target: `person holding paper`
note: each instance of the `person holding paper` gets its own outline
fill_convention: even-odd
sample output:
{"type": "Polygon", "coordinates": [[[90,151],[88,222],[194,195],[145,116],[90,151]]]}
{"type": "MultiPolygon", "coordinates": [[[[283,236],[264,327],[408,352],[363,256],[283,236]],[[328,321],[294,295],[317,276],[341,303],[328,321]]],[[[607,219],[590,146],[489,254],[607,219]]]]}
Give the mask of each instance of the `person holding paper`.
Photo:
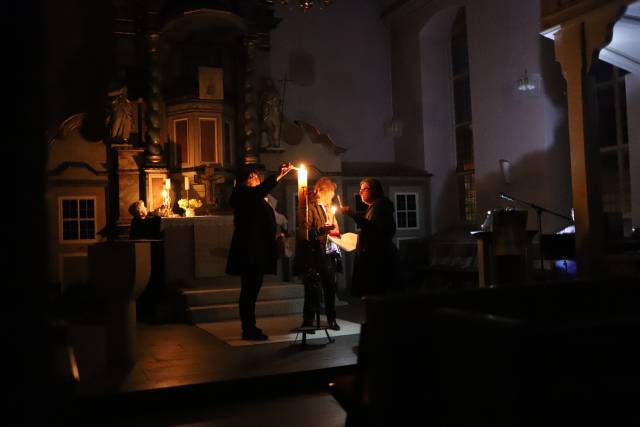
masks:
{"type": "Polygon", "coordinates": [[[364,178],[360,183],[359,193],[362,200],[368,207],[364,214],[355,212],[348,206],[341,206],[340,212],[352,217],[360,230],[359,232],[351,286],[351,295],[360,297],[368,295],[381,294],[392,290],[397,280],[398,258],[398,252],[393,240],[396,229],[393,203],[385,196],[380,181],[372,178],[364,178]]]}
{"type": "Polygon", "coordinates": [[[324,296],[325,312],[329,328],[336,330],[341,330],[336,320],[335,299],[337,285],[336,280],[336,273],[342,273],[342,266],[340,252],[338,246],[328,239],[328,235],[339,236],[339,227],[332,209],[332,203],[337,185],[330,179],[326,177],[321,177],[314,186],[313,196],[310,201],[308,211],[309,243],[306,248],[305,253],[300,255],[304,258],[303,278],[305,291],[302,328],[313,327],[314,318],[320,304],[318,289],[313,286],[320,285],[324,296]]]}
{"type": "Polygon", "coordinates": [[[265,198],[283,177],[294,168],[290,163],[281,165],[279,174],[274,174],[261,183],[260,178],[254,166],[248,164],[238,172],[235,186],[230,198],[230,204],[234,210],[234,230],[227,260],[226,274],[241,276],[241,289],[239,301],[239,308],[242,327],[242,339],[251,340],[267,340],[268,336],[256,327],[255,306],[258,294],[262,285],[264,274],[276,274],[277,253],[276,238],[276,222],[274,211],[265,198]]]}

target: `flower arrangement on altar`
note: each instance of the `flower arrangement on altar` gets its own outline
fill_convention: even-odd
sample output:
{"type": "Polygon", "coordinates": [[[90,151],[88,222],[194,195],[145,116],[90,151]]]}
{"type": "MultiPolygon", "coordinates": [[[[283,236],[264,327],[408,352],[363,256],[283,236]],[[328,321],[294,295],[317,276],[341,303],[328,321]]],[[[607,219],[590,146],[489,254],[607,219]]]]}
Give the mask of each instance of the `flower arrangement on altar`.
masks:
{"type": "Polygon", "coordinates": [[[179,207],[183,208],[185,210],[189,208],[194,209],[198,208],[202,206],[202,202],[198,199],[179,199],[178,202],[179,207]]]}
{"type": "Polygon", "coordinates": [[[195,214],[194,210],[202,206],[202,202],[198,199],[181,199],[179,200],[178,201],[178,206],[183,209],[185,210],[185,216],[190,217],[195,215],[195,214]]]}

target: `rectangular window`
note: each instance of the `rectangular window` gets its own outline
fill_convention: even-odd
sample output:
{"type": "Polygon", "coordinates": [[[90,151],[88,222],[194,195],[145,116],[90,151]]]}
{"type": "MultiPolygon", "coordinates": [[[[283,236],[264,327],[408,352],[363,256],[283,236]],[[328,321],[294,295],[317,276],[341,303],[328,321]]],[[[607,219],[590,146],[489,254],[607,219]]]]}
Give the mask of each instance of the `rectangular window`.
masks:
{"type": "Polygon", "coordinates": [[[217,124],[215,119],[200,119],[200,130],[201,136],[200,140],[201,146],[201,160],[204,162],[209,162],[213,163],[218,162],[216,134],[216,126],[217,124]]]}
{"type": "Polygon", "coordinates": [[[179,148],[180,156],[179,163],[186,163],[189,161],[188,152],[188,120],[186,119],[174,120],[174,127],[175,143],[179,148]]]}
{"type": "Polygon", "coordinates": [[[628,155],[629,150],[625,78],[627,72],[600,60],[595,60],[591,71],[596,80],[596,93],[597,121],[600,152],[603,208],[605,212],[622,214],[626,229],[630,231],[631,219],[630,186],[630,168],[628,155]]]}
{"type": "Polygon", "coordinates": [[[415,229],[419,228],[418,223],[418,193],[395,193],[396,224],[398,229],[415,229]]]}
{"type": "Polygon", "coordinates": [[[68,242],[91,241],[95,241],[96,237],[96,223],[95,198],[70,198],[64,197],[59,199],[60,224],[59,228],[60,232],[61,241],[68,242]]]}
{"type": "Polygon", "coordinates": [[[474,173],[458,173],[458,194],[460,198],[459,204],[461,211],[461,216],[467,223],[475,223],[476,199],[476,195],[474,181],[474,173]]]}

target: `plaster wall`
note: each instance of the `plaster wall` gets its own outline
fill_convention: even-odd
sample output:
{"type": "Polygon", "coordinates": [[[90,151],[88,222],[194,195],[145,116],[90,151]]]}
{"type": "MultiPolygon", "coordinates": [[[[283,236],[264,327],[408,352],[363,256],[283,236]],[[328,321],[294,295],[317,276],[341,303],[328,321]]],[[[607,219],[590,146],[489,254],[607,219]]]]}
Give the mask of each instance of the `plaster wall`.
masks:
{"type": "Polygon", "coordinates": [[[290,53],[304,52],[312,55],[314,65],[312,82],[306,86],[293,81],[286,86],[284,113],[289,120],[303,120],[313,125],[322,133],[328,134],[336,144],[349,150],[341,157],[346,161],[394,161],[393,139],[385,134],[384,123],[391,119],[391,78],[388,33],[380,18],[380,5],[378,1],[366,0],[337,1],[323,11],[317,7],[305,14],[296,8],[292,11],[275,1],[276,15],[283,20],[271,34],[270,74],[282,96],[282,83],[277,82],[288,72],[290,53]]]}
{"type": "MultiPolygon", "coordinates": [[[[418,146],[424,149],[424,155],[419,157],[422,167],[434,174],[432,185],[433,231],[458,222],[455,196],[455,151],[452,133],[451,100],[450,78],[446,78],[448,43],[438,37],[438,33],[445,30],[447,20],[456,17],[450,12],[462,6],[466,7],[477,198],[477,223],[482,221],[485,211],[505,205],[496,195],[501,191],[561,213],[569,214],[571,205],[568,149],[560,70],[553,58],[553,47],[544,45],[539,32],[539,6],[537,1],[477,0],[459,1],[409,2],[386,18],[393,34],[392,41],[394,110],[414,115],[410,117],[399,116],[407,122],[421,120],[415,127],[407,126],[402,145],[396,145],[396,160],[414,158],[418,146]],[[524,95],[516,89],[516,83],[526,68],[533,80],[541,76],[541,84],[532,95],[524,95]],[[500,170],[500,159],[511,162],[511,184],[505,183],[500,170]],[[416,82],[415,58],[421,58],[420,82],[416,82]],[[422,99],[416,105],[414,88],[419,88],[422,99]],[[408,50],[405,40],[413,40],[414,48],[408,50]],[[414,64],[406,68],[402,64],[414,64]]],[[[545,215],[543,222],[545,232],[554,231],[565,224],[545,215]]],[[[536,214],[529,209],[529,228],[535,228],[536,214]]]]}

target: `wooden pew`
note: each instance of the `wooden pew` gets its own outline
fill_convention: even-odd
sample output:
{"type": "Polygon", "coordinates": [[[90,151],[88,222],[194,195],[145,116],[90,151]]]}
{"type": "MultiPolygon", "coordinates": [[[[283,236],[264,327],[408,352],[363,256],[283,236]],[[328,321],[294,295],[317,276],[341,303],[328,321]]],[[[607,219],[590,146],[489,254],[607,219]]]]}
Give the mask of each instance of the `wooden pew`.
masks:
{"type": "Polygon", "coordinates": [[[347,426],[410,425],[427,425],[536,425],[589,423],[598,419],[605,425],[611,425],[612,420],[630,425],[640,425],[640,414],[633,410],[640,393],[635,385],[640,379],[640,352],[635,349],[640,330],[640,284],[630,280],[559,283],[513,288],[474,289],[460,292],[407,294],[367,299],[366,318],[360,338],[357,373],[352,377],[337,378],[331,391],[347,412],[347,426]]]}

